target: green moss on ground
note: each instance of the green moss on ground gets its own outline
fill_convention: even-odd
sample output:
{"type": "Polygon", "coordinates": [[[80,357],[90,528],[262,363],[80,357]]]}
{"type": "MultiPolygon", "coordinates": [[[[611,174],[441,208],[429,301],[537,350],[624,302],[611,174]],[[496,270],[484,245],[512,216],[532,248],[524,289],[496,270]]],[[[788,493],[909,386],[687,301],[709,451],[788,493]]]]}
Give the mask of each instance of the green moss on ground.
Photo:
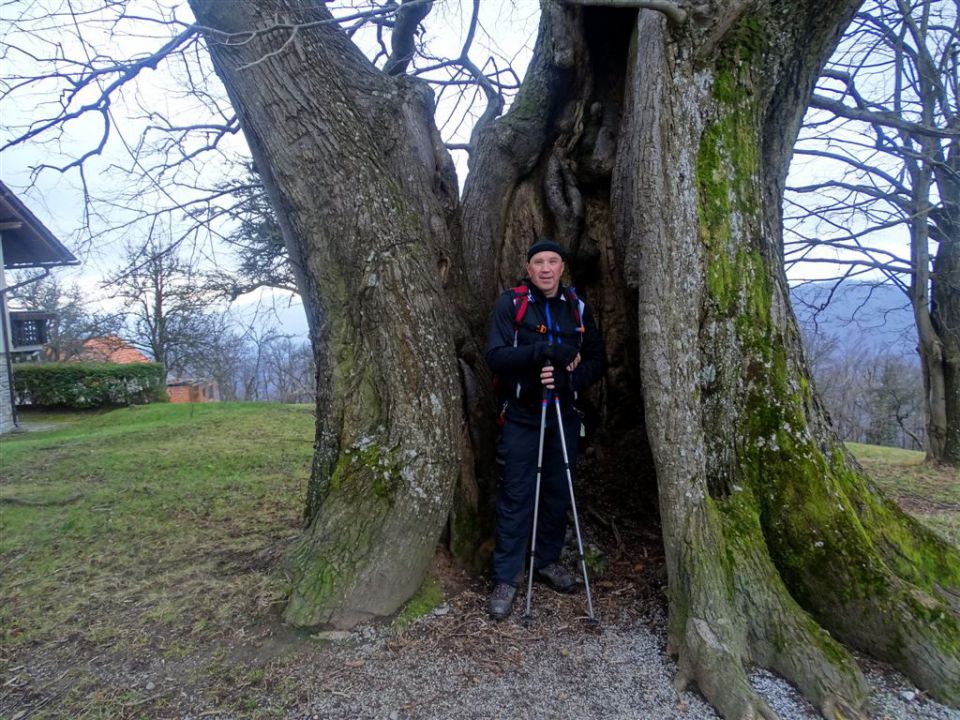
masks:
{"type": "Polygon", "coordinates": [[[441,585],[438,579],[432,576],[428,576],[414,595],[404,606],[393,621],[393,629],[398,632],[404,631],[418,619],[427,615],[442,604],[446,598],[441,585]]]}

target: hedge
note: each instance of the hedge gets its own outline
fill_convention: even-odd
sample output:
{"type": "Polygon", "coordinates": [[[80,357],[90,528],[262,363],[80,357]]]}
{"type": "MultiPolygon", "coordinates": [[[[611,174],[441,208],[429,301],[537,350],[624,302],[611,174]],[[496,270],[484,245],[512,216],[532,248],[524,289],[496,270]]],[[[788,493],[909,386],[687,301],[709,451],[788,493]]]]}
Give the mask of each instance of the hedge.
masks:
{"type": "Polygon", "coordinates": [[[126,364],[104,363],[46,363],[42,364],[13,364],[13,380],[17,404],[52,407],[87,408],[115,405],[142,404],[167,401],[164,365],[157,363],[138,363],[126,364]]]}

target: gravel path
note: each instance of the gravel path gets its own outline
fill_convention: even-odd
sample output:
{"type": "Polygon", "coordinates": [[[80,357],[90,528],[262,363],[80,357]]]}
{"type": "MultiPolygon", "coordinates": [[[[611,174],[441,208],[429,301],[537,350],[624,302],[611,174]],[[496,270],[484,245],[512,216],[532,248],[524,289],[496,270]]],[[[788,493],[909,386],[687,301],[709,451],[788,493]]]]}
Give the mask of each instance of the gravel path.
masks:
{"type": "MultiPolygon", "coordinates": [[[[363,627],[342,641],[330,643],[332,673],[309,679],[309,711],[290,714],[288,718],[405,720],[410,719],[554,719],[705,720],[719,717],[697,692],[676,693],[671,684],[676,665],[665,654],[665,622],[662,610],[653,607],[640,614],[620,612],[614,621],[605,621],[602,633],[591,631],[573,619],[583,598],[544,597],[537,609],[537,617],[531,627],[524,626],[515,617],[501,623],[490,622],[482,612],[483,596],[468,592],[421,621],[398,638],[382,629],[363,627]]],[[[868,717],[878,720],[960,720],[960,713],[928,700],[897,673],[872,663],[864,665],[873,691],[866,709],[868,717]]],[[[751,674],[752,683],[784,720],[819,720],[821,716],[787,682],[759,669],[751,674]]]]}

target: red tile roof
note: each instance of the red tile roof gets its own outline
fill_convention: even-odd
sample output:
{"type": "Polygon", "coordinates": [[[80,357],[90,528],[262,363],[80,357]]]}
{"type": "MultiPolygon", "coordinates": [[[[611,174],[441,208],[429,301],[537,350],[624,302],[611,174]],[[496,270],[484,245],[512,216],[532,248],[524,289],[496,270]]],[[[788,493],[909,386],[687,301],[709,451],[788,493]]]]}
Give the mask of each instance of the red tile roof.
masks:
{"type": "Polygon", "coordinates": [[[86,340],[80,353],[75,359],[79,361],[96,362],[108,362],[120,364],[143,363],[152,362],[149,358],[117,336],[103,336],[86,340]]]}

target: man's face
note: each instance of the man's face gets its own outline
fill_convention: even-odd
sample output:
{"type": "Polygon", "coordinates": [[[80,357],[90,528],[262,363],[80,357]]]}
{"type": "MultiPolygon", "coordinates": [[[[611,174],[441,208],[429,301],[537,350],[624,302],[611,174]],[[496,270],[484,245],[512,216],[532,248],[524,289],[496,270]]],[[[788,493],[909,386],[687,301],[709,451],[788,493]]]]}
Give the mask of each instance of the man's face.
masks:
{"type": "Polygon", "coordinates": [[[534,255],[527,264],[527,273],[533,284],[547,297],[552,297],[557,294],[561,277],[564,269],[564,262],[558,253],[551,251],[543,251],[534,255]]]}

